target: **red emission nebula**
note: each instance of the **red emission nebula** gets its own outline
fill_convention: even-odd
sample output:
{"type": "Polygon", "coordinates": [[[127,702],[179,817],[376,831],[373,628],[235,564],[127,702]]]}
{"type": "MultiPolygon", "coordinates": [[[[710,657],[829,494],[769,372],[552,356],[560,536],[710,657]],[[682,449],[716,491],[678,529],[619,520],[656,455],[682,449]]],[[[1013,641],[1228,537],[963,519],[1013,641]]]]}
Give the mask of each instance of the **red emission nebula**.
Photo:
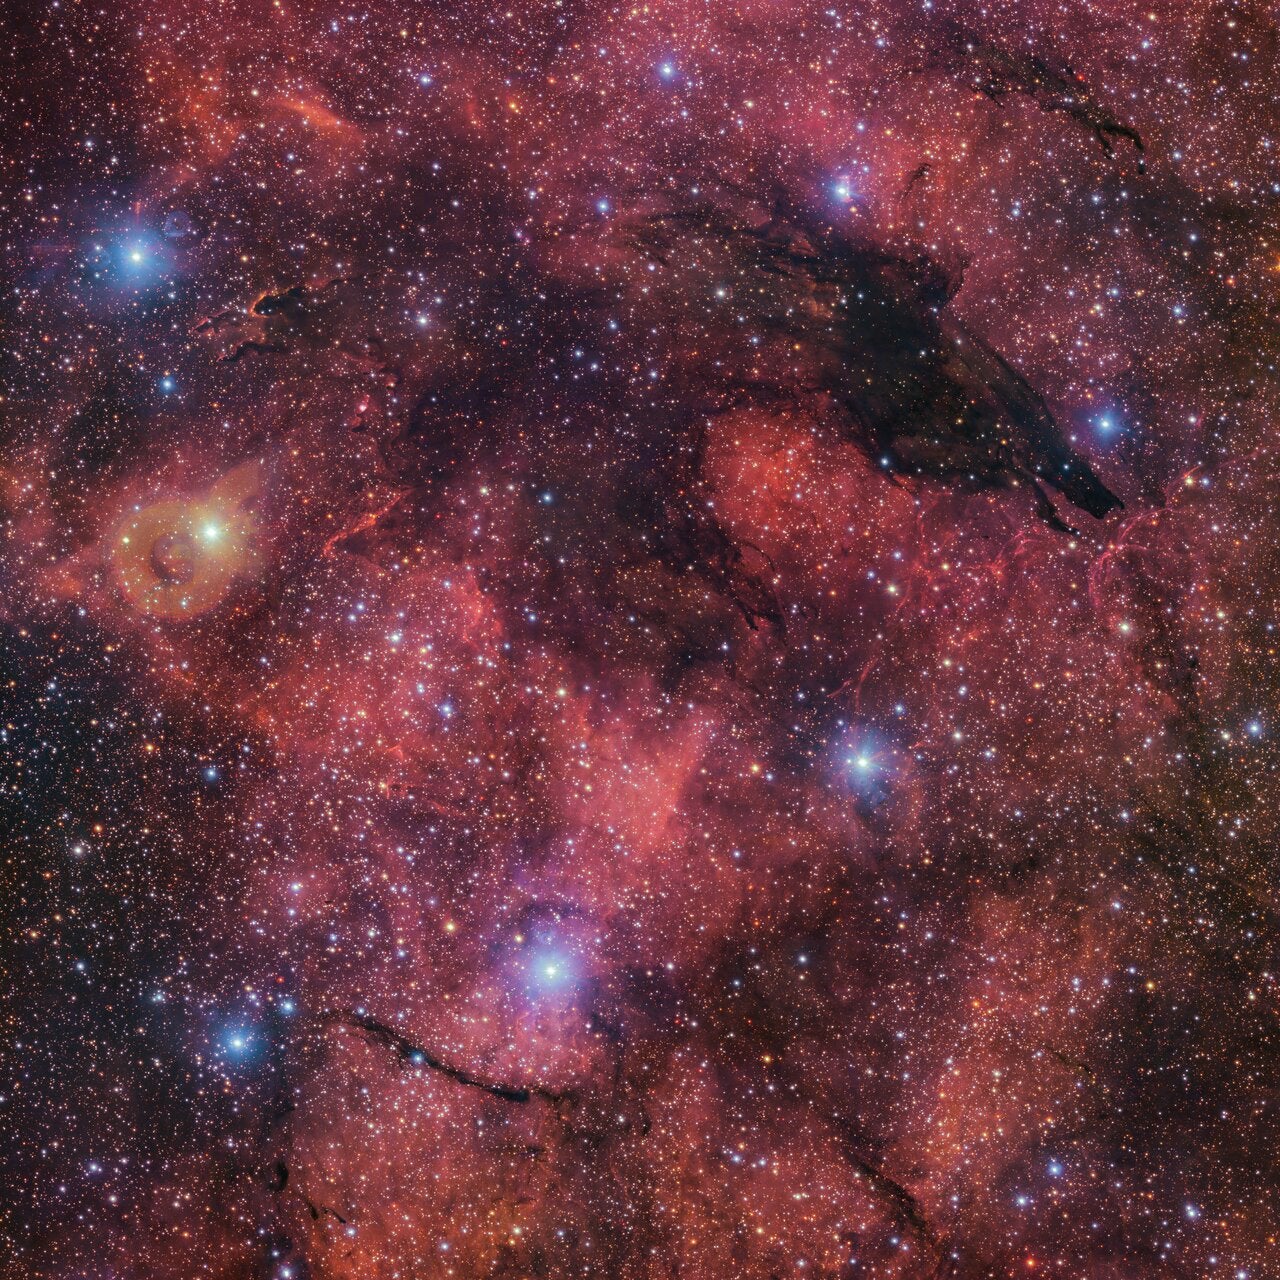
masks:
{"type": "Polygon", "coordinates": [[[1280,275],[1280,10],[1254,0],[15,0],[4,6],[0,134],[0,1276],[5,1280],[908,1280],[1275,1280],[1280,1277],[1278,458],[1280,275]]]}

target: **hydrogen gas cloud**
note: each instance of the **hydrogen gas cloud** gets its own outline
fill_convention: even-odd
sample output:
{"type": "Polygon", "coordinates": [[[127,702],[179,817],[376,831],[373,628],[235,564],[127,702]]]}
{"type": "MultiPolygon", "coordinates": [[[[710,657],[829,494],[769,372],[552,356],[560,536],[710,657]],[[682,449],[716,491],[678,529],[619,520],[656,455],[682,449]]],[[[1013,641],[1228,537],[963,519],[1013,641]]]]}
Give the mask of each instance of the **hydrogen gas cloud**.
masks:
{"type": "Polygon", "coordinates": [[[0,513],[2,904],[0,908],[0,1275],[25,1280],[248,1280],[969,1278],[1025,1275],[1122,1280],[1278,1277],[1277,1036],[1277,324],[1280,296],[1279,32],[1274,8],[1247,0],[852,0],[846,3],[401,0],[19,0],[4,11],[0,513]]]}

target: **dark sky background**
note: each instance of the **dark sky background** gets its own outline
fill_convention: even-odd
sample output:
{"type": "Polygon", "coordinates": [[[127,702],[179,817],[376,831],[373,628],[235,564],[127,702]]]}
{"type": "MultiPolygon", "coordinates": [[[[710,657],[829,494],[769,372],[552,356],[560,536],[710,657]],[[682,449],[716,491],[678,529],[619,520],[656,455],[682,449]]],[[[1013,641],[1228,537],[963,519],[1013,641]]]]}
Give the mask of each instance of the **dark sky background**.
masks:
{"type": "Polygon", "coordinates": [[[16,0],[3,14],[0,181],[0,1276],[17,1280],[785,1280],[883,1279],[1260,1280],[1280,1276],[1277,1093],[1277,325],[1280,297],[1280,35],[1271,5],[1194,0],[711,2],[16,0]]]}

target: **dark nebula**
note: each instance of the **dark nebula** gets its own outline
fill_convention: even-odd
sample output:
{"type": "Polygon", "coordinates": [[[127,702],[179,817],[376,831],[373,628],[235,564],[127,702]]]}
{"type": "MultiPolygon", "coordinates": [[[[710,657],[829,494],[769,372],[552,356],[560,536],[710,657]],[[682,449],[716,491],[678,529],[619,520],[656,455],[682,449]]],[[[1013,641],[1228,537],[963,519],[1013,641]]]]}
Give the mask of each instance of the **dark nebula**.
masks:
{"type": "Polygon", "coordinates": [[[301,0],[21,0],[4,10],[0,513],[0,829],[4,834],[0,1015],[0,1276],[8,1280],[743,1280],[1051,1276],[1069,1280],[1263,1280],[1280,1276],[1276,864],[1280,717],[1275,335],[1280,332],[1280,18],[1265,4],[974,2],[527,4],[301,0]]]}

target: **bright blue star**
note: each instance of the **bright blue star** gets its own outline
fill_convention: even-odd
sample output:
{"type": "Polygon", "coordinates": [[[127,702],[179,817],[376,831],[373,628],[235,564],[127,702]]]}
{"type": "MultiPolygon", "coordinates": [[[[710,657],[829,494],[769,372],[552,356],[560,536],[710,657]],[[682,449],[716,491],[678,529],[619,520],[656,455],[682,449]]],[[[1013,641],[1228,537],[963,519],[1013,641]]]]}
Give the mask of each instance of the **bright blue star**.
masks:
{"type": "Polygon", "coordinates": [[[879,805],[888,799],[897,766],[893,745],[863,726],[850,731],[840,744],[837,760],[841,783],[860,799],[873,805],[879,805]]]}
{"type": "Polygon", "coordinates": [[[575,975],[575,967],[570,956],[562,951],[548,949],[538,952],[532,959],[529,966],[529,976],[531,985],[537,990],[552,991],[561,989],[573,982],[575,975]]]}
{"type": "Polygon", "coordinates": [[[242,1060],[250,1056],[256,1046],[256,1040],[250,1032],[238,1028],[227,1032],[223,1039],[222,1045],[225,1055],[233,1059],[242,1060]]]}

